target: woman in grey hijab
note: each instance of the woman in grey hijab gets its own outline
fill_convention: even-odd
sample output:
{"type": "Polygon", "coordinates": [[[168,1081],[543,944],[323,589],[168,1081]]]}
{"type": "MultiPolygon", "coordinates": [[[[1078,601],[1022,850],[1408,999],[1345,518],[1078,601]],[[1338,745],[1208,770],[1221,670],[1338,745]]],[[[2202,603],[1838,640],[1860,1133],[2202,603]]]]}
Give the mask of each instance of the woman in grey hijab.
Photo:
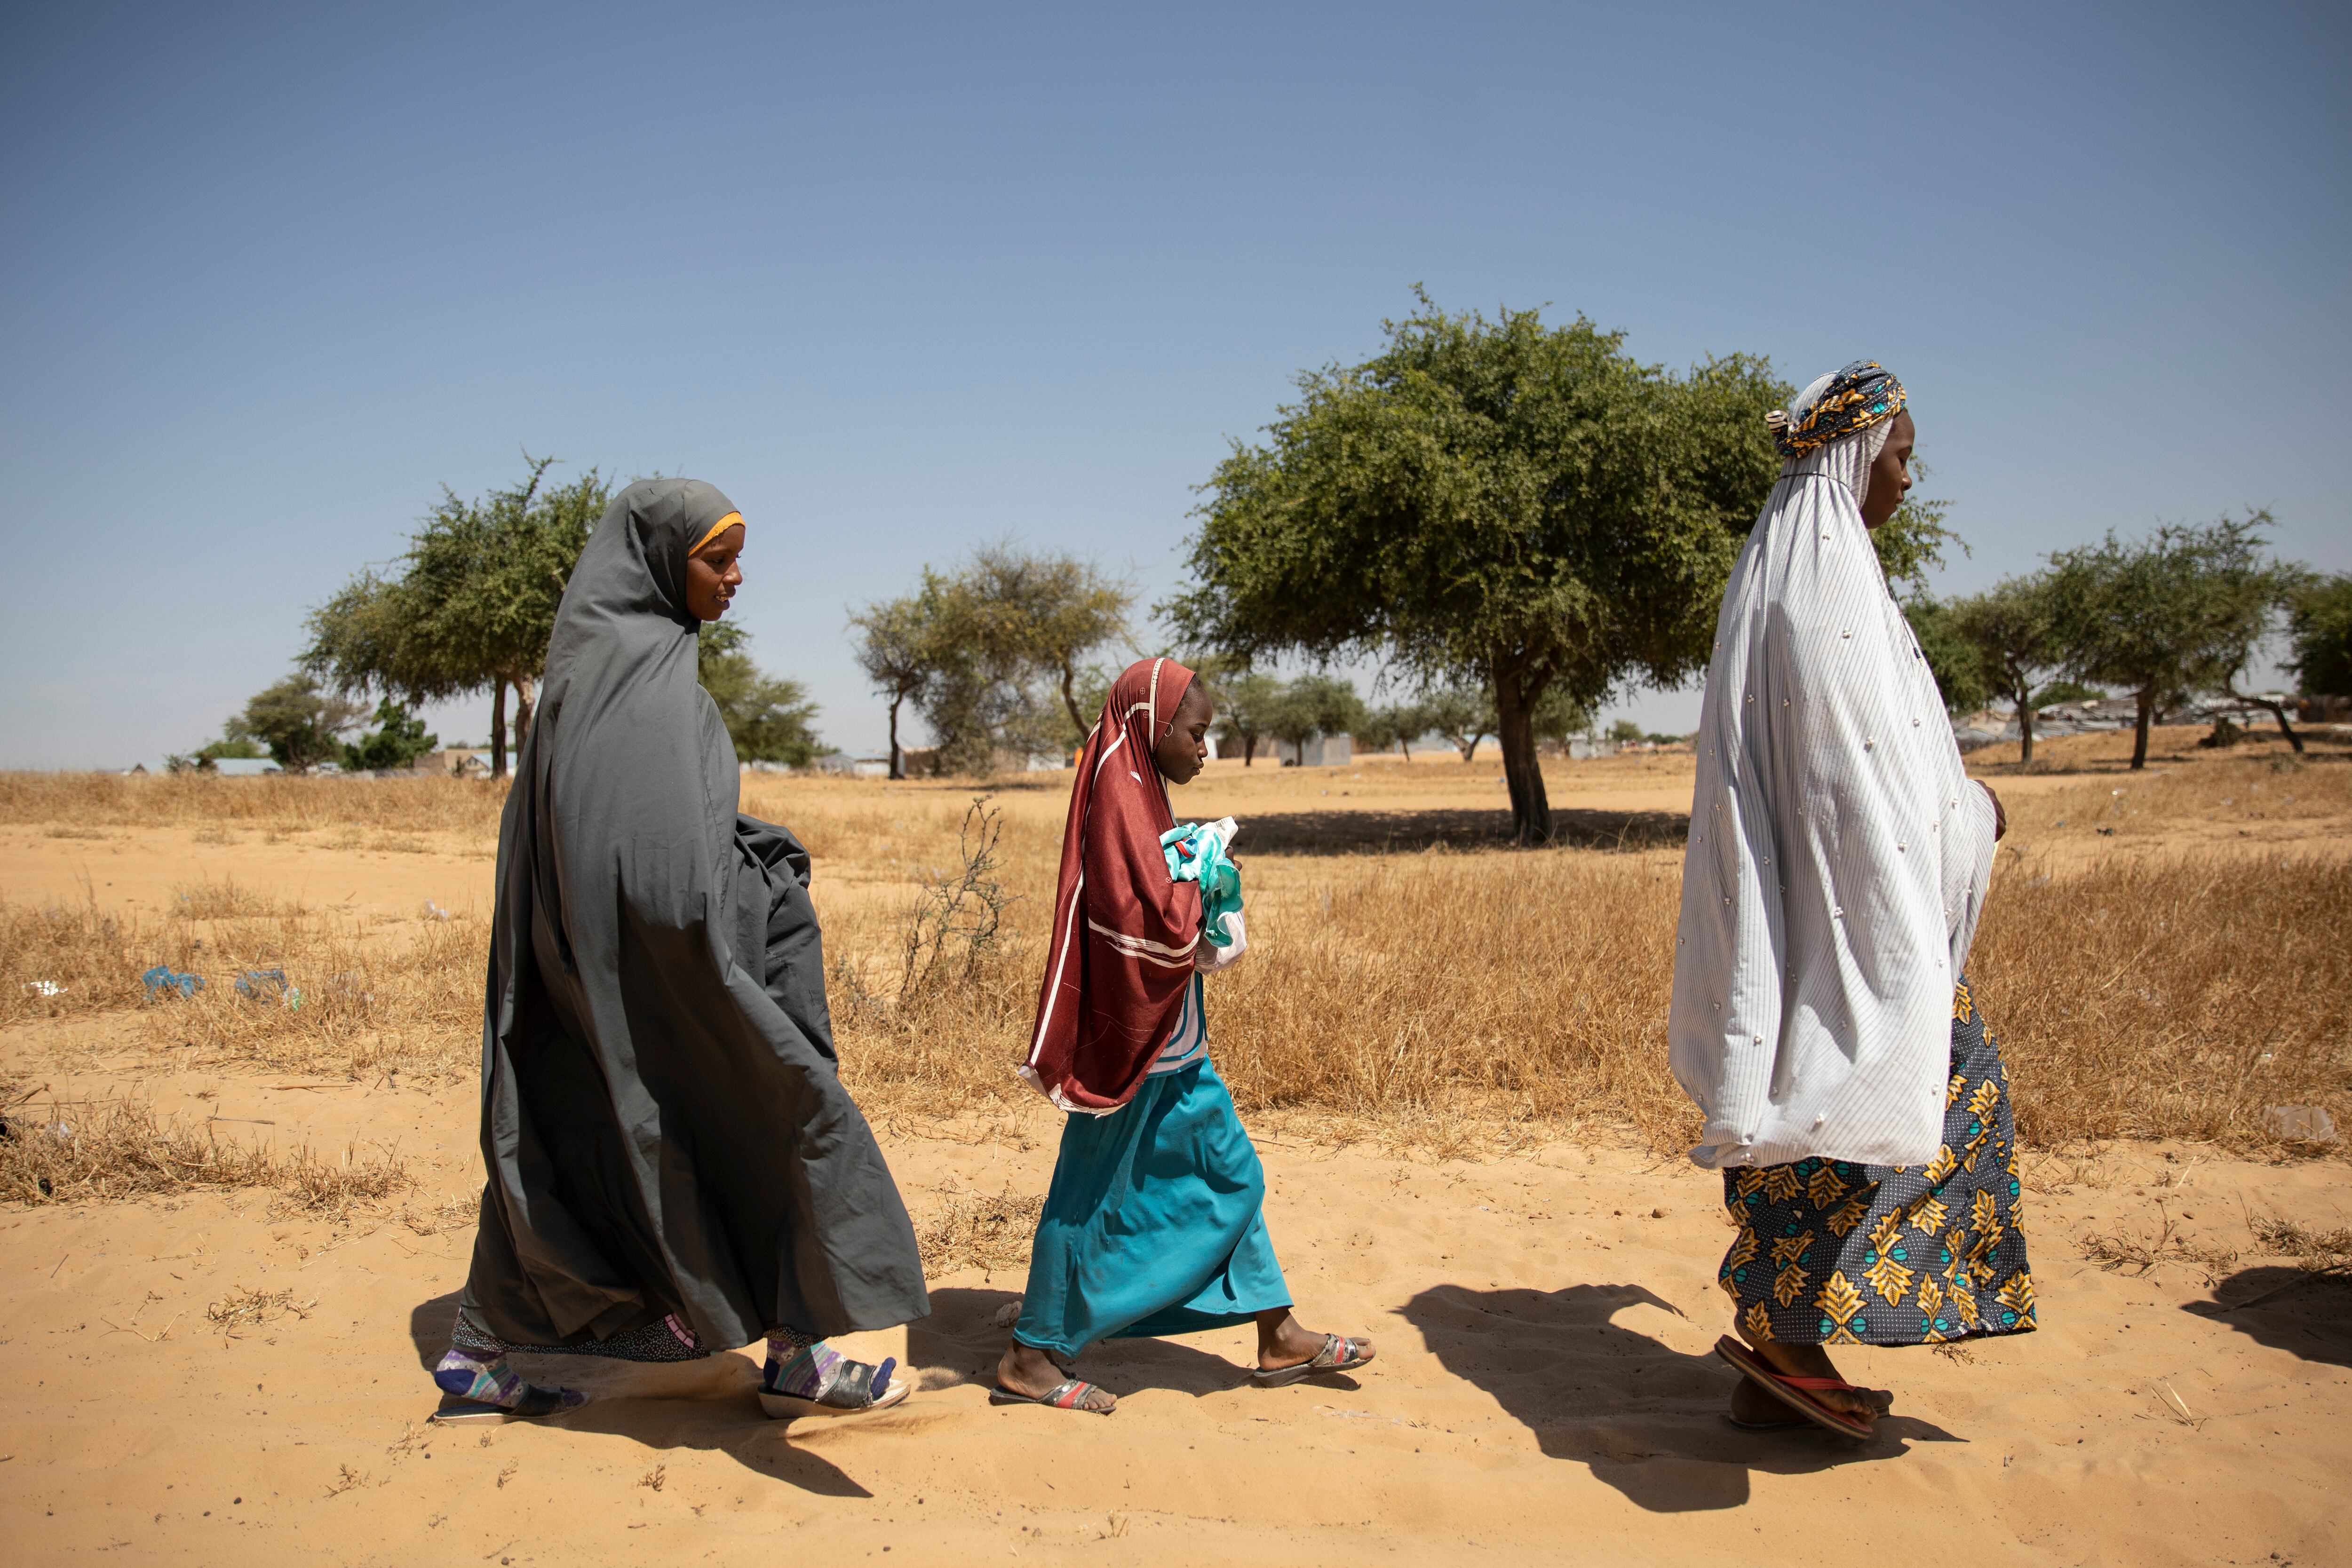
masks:
{"type": "Polygon", "coordinates": [[[550,647],[541,702],[502,816],[485,1017],[481,1145],[489,1176],[451,1350],[436,1369],[443,1421],[488,1422],[569,1414],[585,1396],[528,1385],[507,1366],[509,1349],[675,1362],[768,1338],[761,1400],[771,1415],[845,1414],[897,1404],[908,1385],[829,1350],[823,1336],[895,1325],[927,1314],[928,1302],[911,1224],[870,1129],[837,1077],[806,851],[786,830],[738,813],[738,759],[715,705],[696,681],[698,626],[721,615],[741,578],[741,515],[715,487],[693,480],[634,484],[613,500],[565,589],[550,647]]]}

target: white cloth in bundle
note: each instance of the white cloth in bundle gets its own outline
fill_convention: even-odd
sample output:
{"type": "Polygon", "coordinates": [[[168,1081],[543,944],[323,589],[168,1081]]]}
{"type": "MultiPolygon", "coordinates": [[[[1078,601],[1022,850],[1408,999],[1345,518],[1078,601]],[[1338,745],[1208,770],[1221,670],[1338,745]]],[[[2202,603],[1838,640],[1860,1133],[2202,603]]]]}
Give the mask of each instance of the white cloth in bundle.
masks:
{"type": "Polygon", "coordinates": [[[1933,1158],[1941,1138],[1954,983],[1969,952],[1990,874],[1996,814],[1988,794],[1967,778],[1937,686],[1878,563],[1858,506],[1891,420],[1788,462],[1734,570],[1722,606],[1696,739],[1697,775],[1685,866],[1669,1033],[1671,1068],[1706,1117],[1693,1161],[1705,1168],[1778,1164],[1814,1155],[1880,1166],[1918,1166],[1933,1158]]]}

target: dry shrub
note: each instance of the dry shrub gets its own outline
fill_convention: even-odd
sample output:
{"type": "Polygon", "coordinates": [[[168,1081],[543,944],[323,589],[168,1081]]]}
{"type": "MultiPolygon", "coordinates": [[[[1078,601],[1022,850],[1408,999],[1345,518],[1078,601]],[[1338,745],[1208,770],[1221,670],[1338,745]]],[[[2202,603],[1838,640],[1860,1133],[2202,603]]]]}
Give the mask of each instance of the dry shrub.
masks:
{"type": "Polygon", "coordinates": [[[388,832],[436,832],[472,838],[495,837],[506,791],[505,782],[446,778],[287,777],[227,778],[197,774],[141,776],[77,773],[0,772],[0,822],[56,824],[59,829],[240,824],[266,827],[286,833],[360,826],[388,832]]]}
{"type": "Polygon", "coordinates": [[[2126,1267],[2143,1277],[2158,1267],[2168,1263],[2188,1265],[2200,1271],[2209,1285],[2216,1282],[2239,1256],[2234,1250],[2199,1246],[2179,1234],[2171,1216],[2158,1204],[2158,1226],[2152,1235],[2141,1238],[2126,1231],[2085,1234],[2079,1241],[2084,1255],[2110,1272],[2126,1267]]]}
{"type": "Polygon", "coordinates": [[[2316,1229],[2288,1219],[2273,1217],[2257,1217],[2249,1220],[2250,1227],[2261,1247],[2267,1254],[2294,1258],[2306,1271],[2341,1277],[2352,1274],[2352,1228],[2316,1229]]]}
{"type": "Polygon", "coordinates": [[[2123,1136],[2201,1138],[2242,1145],[2273,1142],[2263,1123],[2267,1106],[2288,1103],[2325,1105],[2340,1117],[2352,1103],[2352,867],[2338,862],[2193,857],[2172,861],[2111,863],[2043,883],[2011,872],[1996,885],[1969,967],[2014,1082],[2020,1134],[2034,1143],[2123,1136]]]}
{"type": "Polygon", "coordinates": [[[232,1334],[239,1328],[258,1327],[284,1315],[306,1319],[318,1304],[315,1299],[297,1303],[292,1290],[268,1291],[242,1286],[234,1288],[226,1297],[207,1305],[206,1319],[223,1334],[232,1334]]]}
{"type": "Polygon", "coordinates": [[[150,1104],[135,1099],[52,1104],[37,1115],[12,1110],[0,1137],[0,1199],[33,1204],[84,1200],[113,1200],[205,1188],[273,1187],[282,1190],[290,1207],[341,1218],[354,1199],[381,1197],[412,1184],[402,1161],[388,1157],[362,1161],[349,1154],[340,1165],[324,1162],[305,1148],[288,1158],[157,1119],[150,1104]]]}
{"type": "Polygon", "coordinates": [[[143,952],[135,921],[102,912],[93,899],[78,905],[50,905],[37,909],[0,903],[0,1023],[119,1008],[136,1001],[143,992],[138,973],[156,960],[141,961],[143,952]]]}
{"type": "Polygon", "coordinates": [[[996,1196],[945,1191],[920,1206],[916,1218],[917,1236],[926,1278],[937,1278],[968,1267],[994,1271],[1024,1269],[1027,1265],[1031,1241],[1041,1216],[1044,1200],[1042,1195],[1015,1195],[1008,1188],[996,1196]]]}
{"type": "Polygon", "coordinates": [[[215,883],[209,879],[174,888],[174,915],[180,918],[208,921],[242,918],[276,918],[299,915],[305,912],[299,900],[291,904],[282,904],[266,895],[238,885],[232,875],[215,883]]]}

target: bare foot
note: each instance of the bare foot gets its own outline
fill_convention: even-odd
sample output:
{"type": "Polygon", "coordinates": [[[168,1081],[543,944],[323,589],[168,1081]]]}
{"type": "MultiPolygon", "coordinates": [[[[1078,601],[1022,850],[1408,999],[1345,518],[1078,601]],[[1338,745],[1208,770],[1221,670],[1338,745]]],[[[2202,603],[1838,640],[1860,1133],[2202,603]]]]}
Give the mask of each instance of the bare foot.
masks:
{"type": "MultiPolygon", "coordinates": [[[[1256,1314],[1258,1335],[1258,1367],[1266,1372],[1303,1364],[1322,1351],[1326,1337],[1322,1333],[1307,1330],[1297,1322],[1289,1308],[1274,1309],[1256,1314]]],[[[1352,1341],[1369,1361],[1372,1354],[1371,1341],[1356,1336],[1352,1341]]]]}
{"type": "MultiPolygon", "coordinates": [[[[1749,1339],[1743,1330],[1742,1334],[1757,1355],[1778,1373],[1790,1376],[1843,1379],[1822,1346],[1749,1339]]],[[[1829,1408],[1869,1425],[1892,1407],[1892,1392],[1857,1388],[1853,1390],[1825,1389],[1806,1391],[1829,1408]]],[[[1744,1379],[1733,1396],[1733,1415],[1736,1419],[1759,1420],[1787,1412],[1785,1406],[1748,1381],[1744,1379]],[[1771,1411],[1762,1410],[1763,1404],[1772,1406],[1771,1411]]]]}
{"type": "MultiPolygon", "coordinates": [[[[996,1369],[996,1383],[1005,1390],[1033,1398],[1044,1398],[1070,1378],[1070,1375],[1045,1352],[1015,1340],[1010,1343],[996,1369]]],[[[1079,1406],[1088,1411],[1106,1413],[1116,1407],[1116,1397],[1099,1387],[1091,1387],[1079,1406]]]]}

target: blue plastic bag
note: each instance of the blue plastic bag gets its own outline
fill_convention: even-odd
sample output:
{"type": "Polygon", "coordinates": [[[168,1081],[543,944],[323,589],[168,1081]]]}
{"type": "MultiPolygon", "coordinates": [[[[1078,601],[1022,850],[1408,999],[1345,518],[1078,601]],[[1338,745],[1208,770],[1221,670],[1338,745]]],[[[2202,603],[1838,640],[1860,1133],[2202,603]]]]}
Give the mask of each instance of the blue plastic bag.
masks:
{"type": "Polygon", "coordinates": [[[205,978],[193,973],[175,973],[167,965],[159,965],[142,973],[141,977],[151,998],[167,992],[173,992],[184,998],[191,996],[205,986],[205,978]]]}

